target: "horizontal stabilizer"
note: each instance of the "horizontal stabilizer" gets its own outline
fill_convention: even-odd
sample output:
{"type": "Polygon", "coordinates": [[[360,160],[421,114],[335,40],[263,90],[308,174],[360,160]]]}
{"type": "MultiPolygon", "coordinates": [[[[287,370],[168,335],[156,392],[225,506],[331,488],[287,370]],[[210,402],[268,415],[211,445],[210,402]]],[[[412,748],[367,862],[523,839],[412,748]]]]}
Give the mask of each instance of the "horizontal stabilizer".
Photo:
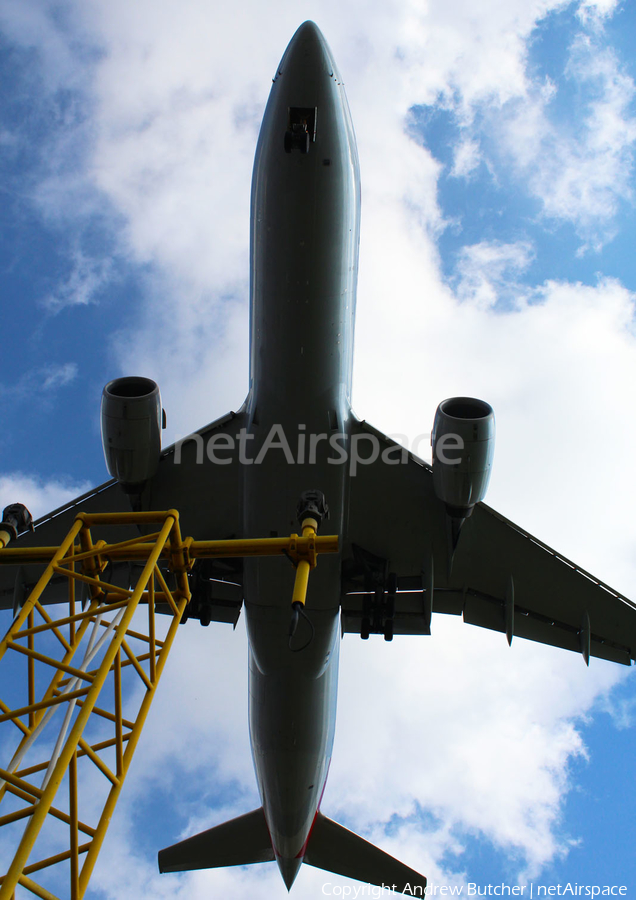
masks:
{"type": "Polygon", "coordinates": [[[305,856],[303,861],[313,866],[337,874],[375,885],[383,885],[396,891],[409,894],[416,897],[424,897],[427,883],[426,878],[369,842],[319,812],[318,811],[310,836],[305,856]]]}
{"type": "Polygon", "coordinates": [[[159,869],[161,873],[207,868],[241,865],[271,861],[275,858],[268,829],[262,807],[251,812],[216,826],[162,850],[158,854],[159,869]]]}

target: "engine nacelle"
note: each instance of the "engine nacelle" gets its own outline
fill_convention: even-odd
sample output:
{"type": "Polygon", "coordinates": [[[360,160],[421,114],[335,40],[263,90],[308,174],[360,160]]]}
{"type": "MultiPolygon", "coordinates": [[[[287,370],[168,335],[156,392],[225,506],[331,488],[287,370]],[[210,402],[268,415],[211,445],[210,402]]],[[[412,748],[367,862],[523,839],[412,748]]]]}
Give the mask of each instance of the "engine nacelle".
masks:
{"type": "Polygon", "coordinates": [[[494,451],[495,426],[493,409],[488,403],[474,398],[459,397],[445,400],[438,406],[435,416],[431,441],[433,450],[433,481],[436,494],[445,504],[450,516],[461,519],[467,518],[476,504],[485,497],[490,476],[494,451]]]}
{"type": "Polygon", "coordinates": [[[140,489],[144,482],[154,475],[158,466],[161,449],[161,429],[164,422],[158,385],[152,379],[131,376],[116,379],[105,385],[102,396],[101,415],[102,443],[107,467],[111,476],[117,479],[128,493],[140,489]]]}

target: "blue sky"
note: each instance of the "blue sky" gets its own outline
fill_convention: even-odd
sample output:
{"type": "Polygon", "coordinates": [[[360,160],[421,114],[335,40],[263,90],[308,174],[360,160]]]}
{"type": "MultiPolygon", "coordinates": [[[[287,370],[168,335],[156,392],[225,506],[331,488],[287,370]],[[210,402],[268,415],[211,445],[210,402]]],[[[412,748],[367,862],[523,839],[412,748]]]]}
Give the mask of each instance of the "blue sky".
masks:
{"type": "MultiPolygon", "coordinates": [[[[250,172],[258,127],[276,64],[298,23],[312,17],[324,31],[345,79],[362,161],[363,212],[354,391],[355,411],[384,431],[414,437],[429,432],[436,404],[449,395],[479,395],[494,405],[499,429],[489,504],[631,597],[636,579],[633,520],[636,383],[634,154],[636,127],[633,5],[610,0],[481,2],[310,2],[236,3],[229,9],[200,1],[6,0],[0,7],[0,257],[2,309],[0,368],[0,502],[26,501],[38,515],[106,478],[99,437],[99,396],[105,381],[125,373],[158,379],[168,417],[167,442],[241,404],[247,388],[248,242],[250,172]]],[[[501,637],[442,619],[430,639],[413,642],[344,641],[336,745],[323,810],[428,874],[433,882],[624,884],[636,890],[632,803],[634,682],[629,672],[516,640],[509,651],[501,637]]],[[[155,870],[156,848],[257,805],[246,724],[246,635],[188,625],[175,651],[107,841],[88,896],[121,898],[120,877],[136,897],[285,896],[275,867],[160,877],[155,870]]],[[[322,897],[323,875],[305,866],[293,889],[297,898],[322,897]]]]}

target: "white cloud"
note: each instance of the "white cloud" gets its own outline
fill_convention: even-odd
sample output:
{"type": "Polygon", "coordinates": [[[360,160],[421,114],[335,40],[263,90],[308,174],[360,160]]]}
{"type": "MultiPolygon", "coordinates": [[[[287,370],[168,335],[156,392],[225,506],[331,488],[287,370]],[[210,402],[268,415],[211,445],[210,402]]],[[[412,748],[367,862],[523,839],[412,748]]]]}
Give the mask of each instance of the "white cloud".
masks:
{"type": "Polygon", "coordinates": [[[0,510],[13,503],[23,503],[33,515],[34,520],[61,506],[65,503],[87,491],[92,486],[87,483],[75,483],[65,478],[43,480],[36,476],[19,472],[13,472],[0,476],[0,510]]]}
{"type": "Polygon", "coordinates": [[[416,810],[414,804],[439,816],[442,823],[456,827],[455,840],[477,829],[513,855],[520,849],[534,873],[565,846],[558,829],[569,761],[584,751],[572,719],[586,711],[595,694],[608,688],[620,675],[612,666],[597,667],[591,678],[586,679],[582,660],[519,641],[510,651],[503,637],[473,629],[452,618],[436,617],[430,642],[405,641],[373,654],[372,647],[347,638],[343,645],[339,728],[332,772],[325,799],[326,808],[352,818],[354,828],[367,828],[377,822],[388,822],[392,815],[411,817],[416,810]],[[399,734],[399,765],[386,764],[394,755],[399,734]],[[418,714],[426,709],[426,726],[418,714]]]}
{"type": "Polygon", "coordinates": [[[13,132],[8,129],[3,127],[4,128],[0,128],[0,145],[4,148],[6,153],[7,148],[15,148],[18,142],[18,140],[14,132],[13,132]]]}
{"type": "Polygon", "coordinates": [[[468,301],[478,308],[483,309],[496,306],[512,298],[512,307],[517,309],[529,290],[520,284],[520,276],[524,274],[534,258],[533,246],[523,240],[508,245],[497,241],[483,241],[477,244],[462,247],[456,268],[457,274],[456,294],[460,300],[468,301]]]}
{"type": "Polygon", "coordinates": [[[479,165],[481,161],[481,156],[479,144],[473,140],[468,139],[460,142],[455,149],[451,176],[456,177],[467,178],[472,174],[479,165]]]}
{"type": "Polygon", "coordinates": [[[47,370],[42,384],[42,390],[48,390],[67,385],[77,377],[77,365],[74,363],[67,363],[60,366],[52,366],[47,370]]]}
{"type": "Polygon", "coordinates": [[[147,283],[151,304],[140,312],[135,331],[116,332],[110,339],[114,355],[123,374],[141,374],[156,380],[160,387],[167,419],[164,446],[215,418],[239,407],[248,391],[248,360],[247,347],[248,313],[245,300],[246,284],[240,286],[239,296],[220,296],[215,290],[196,291],[177,277],[166,284],[151,278],[147,283]]]}
{"type": "Polygon", "coordinates": [[[14,384],[8,385],[0,384],[0,401],[9,402],[13,404],[22,403],[27,400],[35,405],[49,404],[52,395],[60,388],[68,386],[74,381],[78,373],[78,365],[73,362],[59,364],[51,364],[23,373],[14,384]]]}
{"type": "Polygon", "coordinates": [[[581,0],[577,14],[584,25],[591,25],[598,28],[602,27],[604,21],[614,13],[618,7],[618,0],[581,0]]]}
{"type": "Polygon", "coordinates": [[[52,94],[60,88],[80,87],[78,78],[79,70],[83,70],[81,55],[75,55],[80,46],[85,53],[88,34],[81,32],[81,16],[66,17],[65,10],[60,4],[56,9],[53,3],[47,2],[36,4],[24,3],[19,0],[5,0],[0,9],[0,25],[5,36],[19,47],[32,54],[34,61],[28,71],[31,78],[38,80],[38,90],[46,94],[52,94]],[[72,38],[82,37],[82,44],[72,38]]]}
{"type": "Polygon", "coordinates": [[[630,110],[635,90],[633,80],[626,74],[613,51],[588,34],[579,34],[573,42],[566,72],[574,93],[571,102],[578,111],[565,126],[555,118],[551,106],[560,96],[552,84],[548,91],[538,85],[498,114],[500,121],[494,128],[500,133],[500,149],[505,147],[532,194],[541,202],[544,216],[573,223],[579,234],[598,249],[614,235],[616,217],[621,203],[632,200],[631,178],[633,174],[636,122],[630,110]]]}
{"type": "Polygon", "coordinates": [[[84,305],[95,302],[98,295],[108,284],[112,269],[112,263],[108,260],[98,260],[85,255],[80,248],[76,248],[72,255],[72,270],[64,282],[58,285],[54,293],[50,294],[43,299],[43,305],[52,312],[56,313],[69,306],[84,305]]]}
{"type": "Polygon", "coordinates": [[[613,53],[596,49],[589,39],[582,38],[577,41],[572,53],[571,70],[579,82],[587,82],[598,97],[589,103],[589,110],[584,119],[581,138],[561,145],[550,164],[541,166],[536,181],[536,189],[542,198],[547,214],[572,220],[585,230],[594,228],[595,222],[609,225],[616,214],[619,202],[631,199],[632,194],[630,185],[633,168],[636,122],[629,113],[634,94],[633,80],[622,72],[613,53]]]}
{"type": "Polygon", "coordinates": [[[511,165],[517,169],[518,188],[539,200],[545,217],[573,223],[579,233],[596,251],[614,236],[620,204],[631,201],[636,122],[631,110],[635,84],[606,40],[602,24],[616,6],[615,2],[580,4],[579,17],[583,29],[573,37],[564,74],[567,80],[558,87],[552,78],[534,76],[528,65],[529,46],[537,23],[564,4],[528,4],[524,11],[512,4],[495,16],[487,4],[469,12],[460,3],[437,5],[435,9],[413,10],[407,38],[400,45],[403,69],[396,105],[402,110],[410,104],[436,105],[452,113],[461,129],[450,173],[454,177],[468,177],[482,160],[487,161],[493,181],[511,165]],[[570,119],[554,111],[557,101],[570,107],[570,119]],[[490,148],[484,152],[482,141],[490,148]]]}

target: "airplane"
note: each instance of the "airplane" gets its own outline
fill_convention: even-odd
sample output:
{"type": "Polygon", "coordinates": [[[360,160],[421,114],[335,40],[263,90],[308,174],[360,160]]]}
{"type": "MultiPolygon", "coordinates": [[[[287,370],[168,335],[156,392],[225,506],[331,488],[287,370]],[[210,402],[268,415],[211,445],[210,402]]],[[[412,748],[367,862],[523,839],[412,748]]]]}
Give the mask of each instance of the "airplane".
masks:
{"type": "MultiPolygon", "coordinates": [[[[438,405],[432,432],[433,465],[426,463],[352,413],[351,392],[360,208],[360,183],[356,143],[343,83],[327,43],[317,26],[308,20],[295,32],[275,73],[256,148],[251,197],[250,386],[244,405],[162,451],[160,437],[164,419],[158,386],[147,377],[123,377],[108,383],[102,397],[102,440],[111,479],[35,523],[34,534],[27,533],[28,517],[9,507],[0,530],[24,546],[58,543],[79,510],[179,509],[182,532],[197,538],[287,535],[308,519],[340,537],[340,553],[322,556],[311,576],[306,606],[289,604],[294,573],[287,559],[199,560],[193,567],[188,618],[234,624],[245,610],[249,645],[249,719],[252,754],[262,806],[158,852],[162,873],[276,861],[289,891],[303,862],[330,872],[416,896],[425,894],[427,878],[324,815],[320,808],[334,740],[339,648],[343,634],[382,635],[387,642],[399,635],[430,635],[432,613],[459,615],[470,624],[554,646],[627,665],[636,657],[636,606],[483,503],[494,459],[494,414],[488,403],[471,397],[451,397],[438,405]]],[[[15,575],[0,571],[0,609],[15,603],[15,575]]],[[[26,566],[19,577],[27,587],[37,581],[38,568],[26,566]]]]}

